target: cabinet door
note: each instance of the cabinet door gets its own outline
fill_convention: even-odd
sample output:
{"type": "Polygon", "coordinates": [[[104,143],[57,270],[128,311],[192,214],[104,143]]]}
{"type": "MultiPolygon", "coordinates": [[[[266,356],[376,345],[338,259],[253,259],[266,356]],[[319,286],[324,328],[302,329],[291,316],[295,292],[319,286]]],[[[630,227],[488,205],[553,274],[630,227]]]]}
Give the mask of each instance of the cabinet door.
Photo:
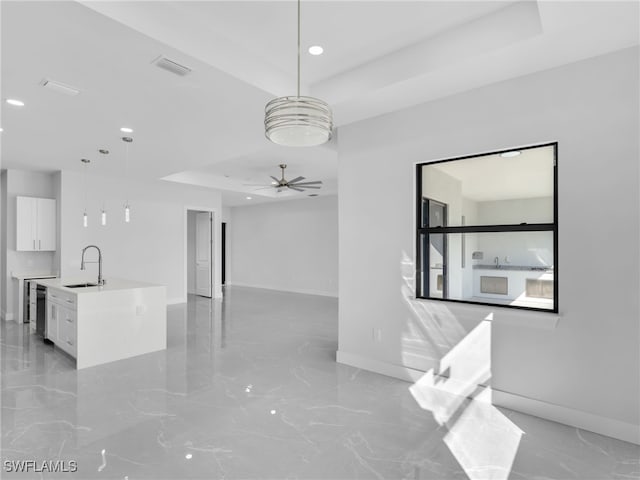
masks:
{"type": "Polygon", "coordinates": [[[56,251],[56,200],[52,199],[46,199],[38,198],[37,201],[37,249],[43,251],[56,251]]]}
{"type": "Polygon", "coordinates": [[[21,251],[30,251],[37,250],[36,233],[37,228],[36,223],[37,199],[29,197],[21,197],[16,197],[17,204],[16,217],[16,230],[17,234],[16,241],[16,250],[21,251]]]}
{"type": "Polygon", "coordinates": [[[56,343],[58,342],[58,331],[59,311],[60,307],[58,304],[47,301],[47,317],[46,315],[47,330],[46,337],[53,342],[56,343]]]}
{"type": "Polygon", "coordinates": [[[58,320],[58,341],[56,345],[72,356],[76,356],[76,311],[73,309],[61,306],[59,309],[58,320]]]}

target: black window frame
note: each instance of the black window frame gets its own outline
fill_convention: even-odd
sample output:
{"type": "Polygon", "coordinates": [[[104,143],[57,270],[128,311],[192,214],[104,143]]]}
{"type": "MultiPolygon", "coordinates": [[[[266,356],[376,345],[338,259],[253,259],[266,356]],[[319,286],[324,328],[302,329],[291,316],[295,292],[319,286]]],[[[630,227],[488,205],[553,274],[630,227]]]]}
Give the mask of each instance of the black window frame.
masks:
{"type": "Polygon", "coordinates": [[[416,236],[415,240],[416,250],[415,290],[417,299],[433,301],[440,301],[532,311],[557,314],[559,310],[558,253],[558,141],[540,144],[495,151],[484,153],[420,163],[416,164],[416,236]],[[431,165],[500,154],[517,150],[521,151],[549,146],[553,147],[554,154],[553,169],[553,223],[489,225],[467,225],[436,227],[424,226],[423,204],[431,200],[427,195],[423,197],[422,186],[422,167],[431,165]],[[447,261],[443,266],[443,298],[427,296],[430,291],[429,280],[429,270],[423,276],[422,239],[429,245],[429,234],[443,234],[445,245],[447,241],[447,234],[454,234],[498,232],[526,232],[528,231],[553,231],[554,296],[552,309],[515,305],[509,305],[496,303],[444,298],[448,290],[447,281],[447,261]]]}

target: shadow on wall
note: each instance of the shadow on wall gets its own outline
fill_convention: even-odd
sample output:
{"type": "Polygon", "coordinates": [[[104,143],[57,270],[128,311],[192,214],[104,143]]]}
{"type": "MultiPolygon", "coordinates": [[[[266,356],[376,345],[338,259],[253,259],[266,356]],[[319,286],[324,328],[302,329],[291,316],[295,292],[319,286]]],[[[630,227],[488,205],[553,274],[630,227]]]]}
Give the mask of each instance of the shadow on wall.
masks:
{"type": "Polygon", "coordinates": [[[402,294],[410,313],[407,329],[402,338],[403,365],[427,371],[409,390],[421,408],[431,412],[436,422],[447,430],[443,440],[469,478],[473,480],[485,479],[506,480],[509,476],[520,442],[523,431],[492,405],[490,381],[491,377],[491,333],[493,314],[490,314],[467,333],[456,317],[444,303],[416,301],[414,287],[415,265],[407,254],[403,253],[401,263],[403,281],[402,294]]]}

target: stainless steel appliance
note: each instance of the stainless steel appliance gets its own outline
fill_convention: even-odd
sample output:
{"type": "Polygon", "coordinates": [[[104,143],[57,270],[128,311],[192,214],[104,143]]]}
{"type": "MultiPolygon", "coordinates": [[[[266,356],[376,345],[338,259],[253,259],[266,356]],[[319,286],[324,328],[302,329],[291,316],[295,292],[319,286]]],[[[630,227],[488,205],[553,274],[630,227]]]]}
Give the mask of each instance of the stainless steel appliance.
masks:
{"type": "Polygon", "coordinates": [[[41,285],[37,285],[36,292],[36,306],[37,304],[36,313],[36,334],[43,336],[45,342],[48,342],[47,336],[46,323],[46,287],[41,285]]]}
{"type": "Polygon", "coordinates": [[[46,340],[46,287],[39,285],[36,280],[26,280],[25,283],[23,300],[24,304],[23,313],[23,323],[31,323],[31,331],[41,336],[46,340]]]}
{"type": "Polygon", "coordinates": [[[36,291],[37,286],[35,280],[24,280],[23,305],[23,317],[22,321],[25,323],[29,323],[35,321],[36,319],[37,306],[36,291]]]}

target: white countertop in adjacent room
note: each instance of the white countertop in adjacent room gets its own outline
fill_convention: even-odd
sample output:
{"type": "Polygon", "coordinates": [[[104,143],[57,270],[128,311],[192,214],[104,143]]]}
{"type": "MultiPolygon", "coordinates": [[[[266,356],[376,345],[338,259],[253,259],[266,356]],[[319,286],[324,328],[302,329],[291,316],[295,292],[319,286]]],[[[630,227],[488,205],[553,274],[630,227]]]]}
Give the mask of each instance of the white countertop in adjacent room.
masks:
{"type": "Polygon", "coordinates": [[[57,275],[53,273],[12,273],[12,278],[19,280],[31,279],[48,278],[53,278],[57,277],[57,275]]]}
{"type": "Polygon", "coordinates": [[[46,287],[55,288],[71,293],[80,295],[88,293],[94,293],[119,290],[154,287],[161,287],[161,285],[125,279],[109,277],[106,281],[105,285],[100,286],[76,288],[68,288],[64,286],[85,283],[97,283],[97,280],[76,279],[62,278],[55,278],[39,280],[37,283],[46,287]]]}

